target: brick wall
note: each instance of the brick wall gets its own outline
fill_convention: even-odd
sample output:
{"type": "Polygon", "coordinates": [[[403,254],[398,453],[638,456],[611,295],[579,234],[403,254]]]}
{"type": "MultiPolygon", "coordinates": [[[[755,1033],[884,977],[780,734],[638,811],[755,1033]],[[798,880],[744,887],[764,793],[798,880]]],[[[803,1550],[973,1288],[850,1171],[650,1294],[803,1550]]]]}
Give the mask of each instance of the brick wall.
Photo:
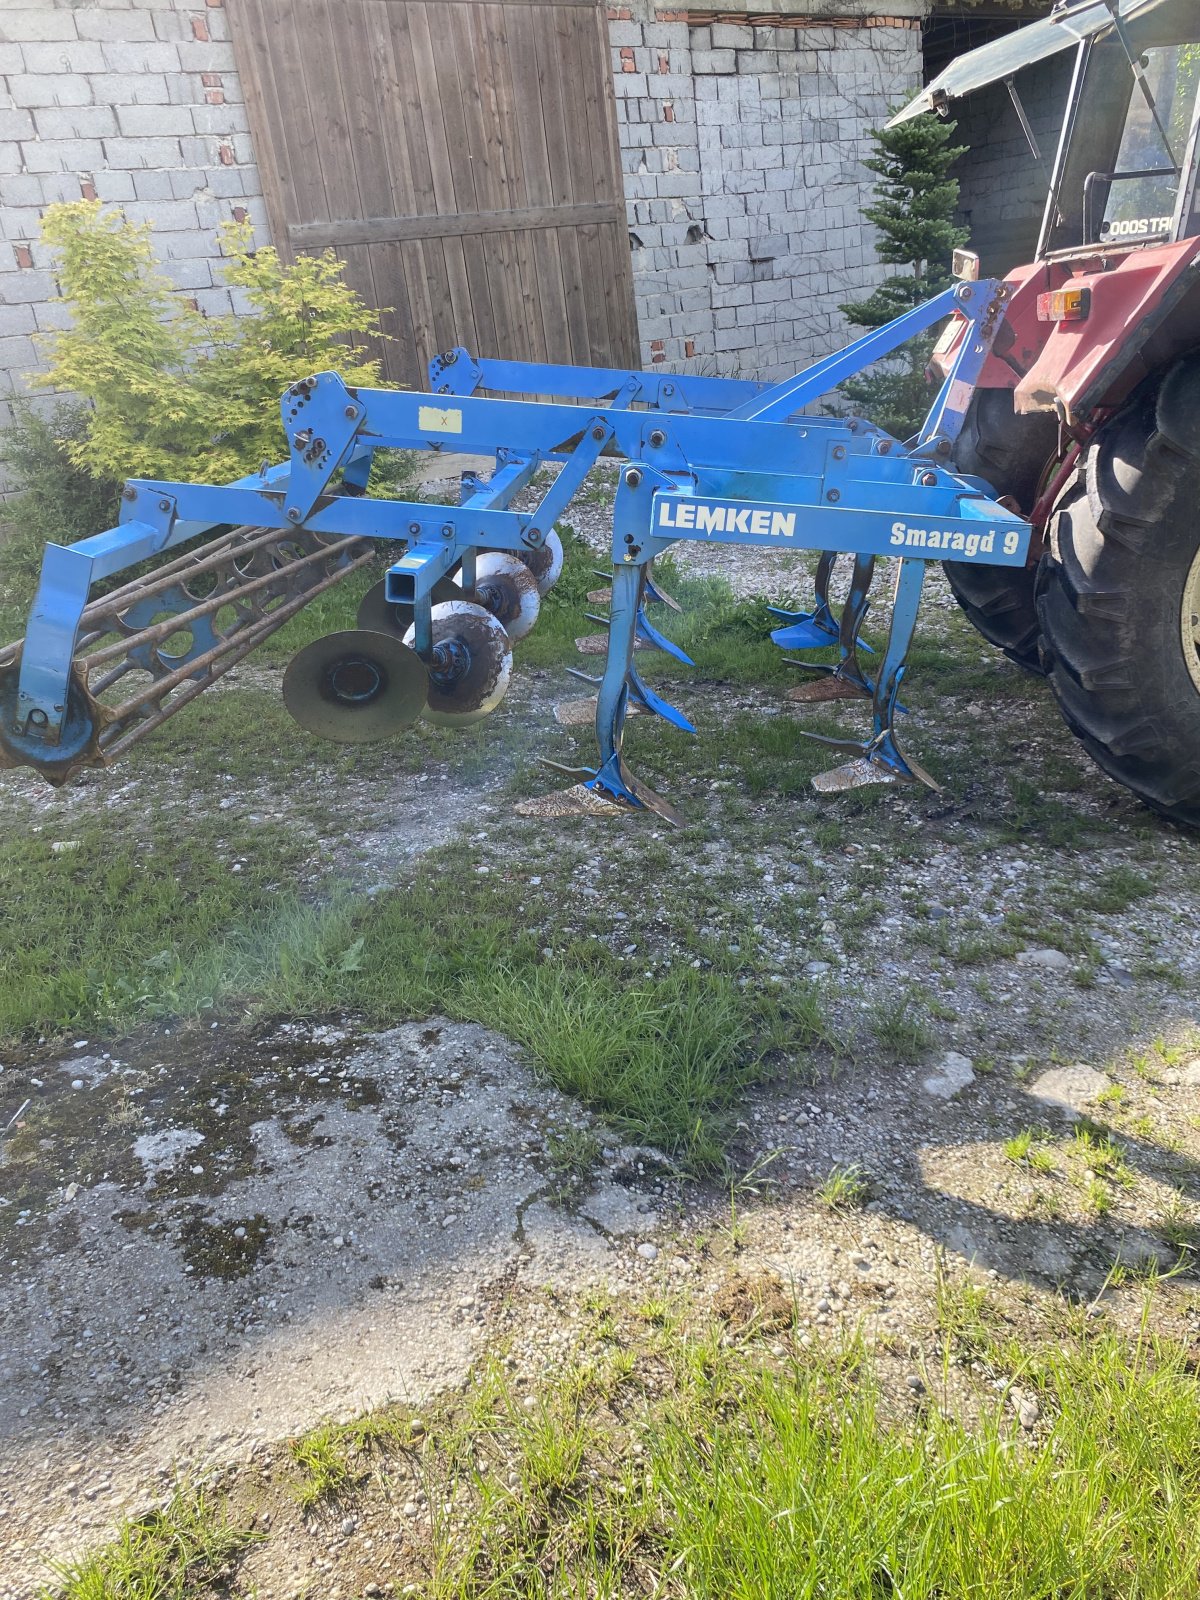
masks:
{"type": "Polygon", "coordinates": [[[38,365],[33,333],[55,326],[60,315],[47,252],[38,241],[39,213],[51,202],[88,197],[119,204],[132,220],[154,222],[154,243],[167,275],[208,313],[230,311],[230,296],[214,275],[216,227],[222,219],[242,215],[263,227],[261,191],[221,0],[1,0],[0,22],[0,426],[8,420],[5,396],[23,388],[22,375],[38,365]]]}
{"type": "Polygon", "coordinates": [[[863,296],[882,278],[861,213],[875,179],[862,163],[871,150],[868,132],[921,83],[919,17],[859,14],[823,20],[783,12],[767,26],[627,3],[609,11],[641,340],[650,361],[695,363],[724,372],[783,374],[840,345],[849,334],[838,303],[863,296]]]}

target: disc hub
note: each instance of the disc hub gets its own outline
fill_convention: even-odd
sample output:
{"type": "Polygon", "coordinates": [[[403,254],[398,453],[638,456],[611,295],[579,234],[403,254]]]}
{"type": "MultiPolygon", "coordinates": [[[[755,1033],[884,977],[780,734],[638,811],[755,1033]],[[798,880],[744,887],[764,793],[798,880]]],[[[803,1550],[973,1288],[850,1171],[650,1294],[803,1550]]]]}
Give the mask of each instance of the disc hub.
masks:
{"type": "Polygon", "coordinates": [[[362,656],[348,656],[331,664],[325,676],[324,686],[328,698],[342,705],[367,705],[387,690],[387,673],[380,664],[362,656]]]}
{"type": "Polygon", "coordinates": [[[441,688],[446,688],[465,678],[469,673],[472,659],[470,649],[460,637],[442,638],[435,644],[429,671],[431,679],[441,688]]]}

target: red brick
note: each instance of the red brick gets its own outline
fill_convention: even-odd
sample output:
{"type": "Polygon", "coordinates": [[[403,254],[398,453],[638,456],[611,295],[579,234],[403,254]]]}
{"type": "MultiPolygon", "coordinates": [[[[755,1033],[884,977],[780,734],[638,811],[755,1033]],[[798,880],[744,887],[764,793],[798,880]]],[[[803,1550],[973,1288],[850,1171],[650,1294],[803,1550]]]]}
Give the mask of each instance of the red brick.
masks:
{"type": "Polygon", "coordinates": [[[231,166],[235,164],[235,156],[232,147],[226,144],[220,144],[218,151],[219,160],[222,165],[231,166]]]}
{"type": "Polygon", "coordinates": [[[673,103],[665,101],[663,109],[663,120],[669,123],[675,121],[675,115],[673,103]]]}
{"type": "Polygon", "coordinates": [[[32,268],[33,264],[32,254],[29,245],[23,243],[13,245],[17,268],[32,268]]]}
{"type": "Polygon", "coordinates": [[[201,74],[202,85],[207,88],[216,88],[221,86],[221,74],[213,72],[207,72],[201,74]]]}
{"type": "Polygon", "coordinates": [[[686,339],[684,349],[685,357],[695,357],[695,341],[692,339],[686,339]]]}
{"type": "Polygon", "coordinates": [[[209,89],[205,91],[205,102],[211,105],[220,105],[225,103],[225,97],[222,89],[209,89]]]}
{"type": "Polygon", "coordinates": [[[625,46],[620,48],[620,60],[623,73],[632,73],[636,71],[636,66],[633,47],[629,46],[625,46]]]}
{"type": "Polygon", "coordinates": [[[242,223],[247,221],[248,213],[245,207],[241,206],[234,206],[232,209],[232,216],[235,221],[242,223]]]}
{"type": "Polygon", "coordinates": [[[194,41],[202,42],[211,42],[206,19],[202,16],[198,16],[191,19],[191,24],[194,41]]]}
{"type": "Polygon", "coordinates": [[[657,59],[658,63],[657,70],[659,74],[667,74],[670,70],[669,55],[660,52],[657,59]]]}
{"type": "Polygon", "coordinates": [[[97,194],[93,180],[89,178],[81,178],[80,182],[81,198],[87,201],[95,201],[97,198],[97,194]]]}

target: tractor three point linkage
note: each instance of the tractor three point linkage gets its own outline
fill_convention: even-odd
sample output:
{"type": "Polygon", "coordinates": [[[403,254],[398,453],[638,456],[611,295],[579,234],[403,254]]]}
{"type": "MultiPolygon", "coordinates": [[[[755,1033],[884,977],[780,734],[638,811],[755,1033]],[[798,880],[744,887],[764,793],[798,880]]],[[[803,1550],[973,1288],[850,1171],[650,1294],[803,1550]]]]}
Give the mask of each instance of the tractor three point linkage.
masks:
{"type": "Polygon", "coordinates": [[[282,398],[288,460],[226,486],[133,480],[125,485],[118,527],[68,546],[49,546],[24,640],[0,653],[0,764],[32,766],[53,783],[113,759],[195,697],[316,596],[389,550],[387,575],[361,601],[357,628],[316,640],[289,663],[284,700],[303,727],[346,743],[390,737],[422,716],[447,726],[475,722],[498,706],[509,682],[512,643],[530,629],[563,558],[554,527],[602,455],[619,458],[604,669],[595,683],[596,766],[574,772],[594,798],[676,817],[670,805],[631,773],[622,751],[625,717],[634,706],[690,731],[690,721],[642,680],[635,652],[652,647],[688,659],[649,619],[655,558],[679,540],[818,552],[813,611],[783,614],[772,638],[786,650],[837,652],[800,695],[813,700],[870,697],[874,724],[866,737],[829,740],[843,760],[814,782],[824,791],[928,777],[896,741],[897,699],[928,562],[944,560],[957,597],[986,636],[1048,679],[1072,728],[1103,767],[1161,811],[1200,825],[1200,201],[1197,196],[1198,70],[1194,0],[1091,0],[960,59],[901,116],[919,113],[1072,43],[1079,55],[1037,261],[1000,281],[974,279],[972,259],[946,292],[782,383],[479,360],[458,349],[431,362],[429,392],[348,389],[334,372],[301,379],[282,398]],[[939,386],[919,434],[902,444],[866,420],[805,412],[839,383],[949,318],[933,360],[939,386]],[[365,492],[376,449],[467,452],[495,459],[488,476],[466,475],[457,507],[378,497],[365,492]],[[868,676],[859,640],[875,563],[897,557],[888,643],[868,676]],[[835,613],[830,582],[840,552],[854,558],[847,599],[835,613]],[[557,467],[535,508],[527,505],[543,467],[557,467]]]}

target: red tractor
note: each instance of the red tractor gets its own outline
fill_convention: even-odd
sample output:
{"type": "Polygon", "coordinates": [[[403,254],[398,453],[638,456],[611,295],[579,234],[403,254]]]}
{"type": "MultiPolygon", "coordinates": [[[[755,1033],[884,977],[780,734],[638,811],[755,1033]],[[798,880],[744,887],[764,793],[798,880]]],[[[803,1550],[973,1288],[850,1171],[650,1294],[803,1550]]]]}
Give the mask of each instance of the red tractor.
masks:
{"type": "MultiPolygon", "coordinates": [[[[1045,676],[1072,731],[1104,770],[1168,818],[1200,826],[1200,0],[1078,0],[1057,6],[1051,16],[957,59],[896,120],[946,108],[952,99],[1003,78],[1059,49],[1075,46],[1076,61],[1036,257],[1007,276],[1013,294],[956,448],[957,469],[981,477],[1035,525],[1030,561],[1024,569],[945,564],[954,593],[980,633],[1021,665],[1045,676]]],[[[933,359],[940,372],[964,330],[958,321],[948,325],[933,359]]]]}

